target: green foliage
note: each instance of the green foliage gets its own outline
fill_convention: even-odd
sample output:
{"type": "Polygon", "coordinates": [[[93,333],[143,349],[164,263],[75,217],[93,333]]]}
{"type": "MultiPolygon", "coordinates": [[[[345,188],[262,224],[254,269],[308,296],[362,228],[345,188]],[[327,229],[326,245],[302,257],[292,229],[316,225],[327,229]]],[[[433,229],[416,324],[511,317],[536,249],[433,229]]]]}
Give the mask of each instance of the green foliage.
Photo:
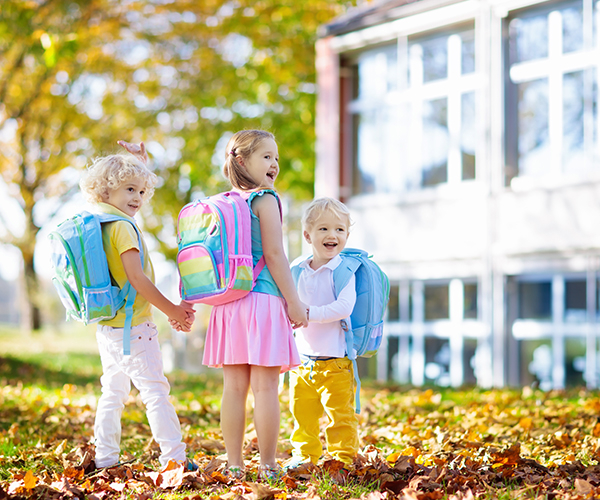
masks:
{"type": "Polygon", "coordinates": [[[91,0],[3,0],[0,6],[0,130],[5,129],[7,139],[0,143],[0,174],[24,212],[26,222],[23,234],[0,233],[0,240],[18,247],[24,258],[28,297],[34,309],[40,306],[33,257],[37,232],[76,191],[79,171],[95,156],[117,151],[116,140],[146,141],[163,183],[152,202],[152,212],[146,211],[146,229],[156,236],[161,249],[171,260],[174,256],[174,221],[179,210],[196,193],[212,194],[227,187],[213,156],[227,135],[244,128],[265,128],[278,137],[282,169],[277,188],[298,200],[312,197],[314,163],[315,67],[314,45],[318,27],[342,12],[355,1],[295,0],[228,1],[224,0],[181,0],[176,2],[91,0]]]}

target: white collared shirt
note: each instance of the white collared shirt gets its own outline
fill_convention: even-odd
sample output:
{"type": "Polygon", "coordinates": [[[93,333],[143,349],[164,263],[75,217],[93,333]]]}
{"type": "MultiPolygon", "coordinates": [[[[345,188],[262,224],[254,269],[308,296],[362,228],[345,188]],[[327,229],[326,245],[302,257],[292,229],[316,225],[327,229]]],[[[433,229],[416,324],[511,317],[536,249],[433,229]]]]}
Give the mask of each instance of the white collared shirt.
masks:
{"type": "Polygon", "coordinates": [[[300,274],[298,281],[298,293],[301,301],[309,305],[309,324],[307,328],[300,328],[295,331],[296,342],[298,350],[302,355],[319,356],[344,357],[346,353],[346,345],[344,333],[341,326],[340,321],[349,317],[353,309],[356,300],[355,277],[351,277],[347,285],[340,293],[337,299],[335,298],[333,278],[333,270],[342,263],[342,258],[338,255],[315,271],[310,266],[310,258],[302,262],[300,266],[303,270],[300,274]]]}

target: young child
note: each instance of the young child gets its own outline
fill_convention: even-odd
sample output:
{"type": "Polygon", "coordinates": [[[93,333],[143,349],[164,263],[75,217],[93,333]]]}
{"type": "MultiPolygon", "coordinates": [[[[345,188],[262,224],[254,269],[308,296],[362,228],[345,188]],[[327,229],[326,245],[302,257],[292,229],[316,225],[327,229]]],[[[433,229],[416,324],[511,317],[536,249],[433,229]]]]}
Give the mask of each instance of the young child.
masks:
{"type": "MultiPolygon", "coordinates": [[[[153,437],[161,449],[160,462],[164,467],[170,460],[184,464],[188,470],[197,470],[197,465],[187,460],[178,418],[169,397],[170,386],[164,374],[157,329],[153,321],[151,306],[156,306],[185,331],[189,331],[194,318],[194,310],[189,304],[177,305],[166,298],[153,284],[154,274],[145,241],[141,240],[144,262],[141,262],[138,235],[130,223],[125,221],[117,221],[102,225],[103,242],[111,275],[121,288],[128,280],[137,293],[133,308],[131,335],[131,356],[123,356],[123,330],[126,314],[123,307],[114,318],[100,322],[97,331],[97,339],[103,370],[101,380],[102,394],[98,402],[94,429],[96,454],[94,463],[98,469],[118,464],[121,433],[121,414],[133,383],[139,391],[146,410],[153,437]]],[[[119,143],[134,155],[111,155],[95,159],[80,183],[82,191],[90,201],[97,203],[100,211],[125,217],[135,223],[133,218],[144,203],[152,197],[157,178],[146,166],[147,156],[142,142],[139,146],[120,141],[119,143]]]]}
{"type": "Polygon", "coordinates": [[[259,275],[251,292],[244,297],[229,303],[213,307],[209,323],[204,351],[203,364],[213,367],[223,367],[223,391],[221,411],[221,426],[228,459],[227,475],[235,479],[245,478],[242,450],[246,421],[246,400],[251,387],[254,397],[254,421],[260,453],[260,478],[275,479],[281,476],[281,468],[276,461],[276,450],[280,423],[279,374],[300,364],[290,322],[307,326],[306,305],[299,300],[283,247],[281,210],[278,196],[274,190],[274,184],[279,173],[279,157],[277,145],[272,134],[261,130],[244,130],[235,134],[227,145],[224,173],[234,189],[247,198],[251,213],[253,265],[264,255],[266,265],[259,275]]]}
{"type": "Polygon", "coordinates": [[[309,327],[295,330],[296,342],[303,364],[290,373],[290,407],[295,423],[291,438],[293,455],[286,465],[287,470],[308,462],[316,464],[322,454],[322,446],[319,436],[319,421],[324,411],[329,419],[325,432],[328,453],[336,459],[348,464],[352,463],[358,449],[358,422],[354,406],[354,394],[355,386],[352,362],[347,357],[347,346],[340,321],[349,317],[356,301],[355,280],[354,275],[336,299],[334,291],[333,272],[342,262],[340,254],[346,244],[351,223],[349,211],[343,203],[331,198],[321,198],[313,201],[303,214],[302,223],[304,239],[311,245],[313,255],[300,264],[302,271],[299,275],[297,285],[300,299],[309,305],[308,314],[309,327]]]}

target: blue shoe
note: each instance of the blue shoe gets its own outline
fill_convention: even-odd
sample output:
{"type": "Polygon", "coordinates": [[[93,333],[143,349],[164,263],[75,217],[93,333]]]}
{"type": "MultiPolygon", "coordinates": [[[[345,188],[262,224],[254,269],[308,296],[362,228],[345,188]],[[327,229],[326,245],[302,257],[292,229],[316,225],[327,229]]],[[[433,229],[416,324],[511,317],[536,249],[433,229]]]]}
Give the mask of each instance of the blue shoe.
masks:
{"type": "Polygon", "coordinates": [[[199,466],[189,459],[187,459],[185,463],[184,467],[187,472],[195,472],[199,470],[199,466]]]}

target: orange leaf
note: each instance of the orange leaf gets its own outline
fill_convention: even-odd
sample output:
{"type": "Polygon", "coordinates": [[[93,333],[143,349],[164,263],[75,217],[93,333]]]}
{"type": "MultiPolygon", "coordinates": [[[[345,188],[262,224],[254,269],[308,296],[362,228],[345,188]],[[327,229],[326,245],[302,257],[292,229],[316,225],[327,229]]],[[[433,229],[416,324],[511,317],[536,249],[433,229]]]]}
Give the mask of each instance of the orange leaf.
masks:
{"type": "Polygon", "coordinates": [[[413,458],[414,458],[418,457],[421,453],[419,450],[411,446],[410,446],[403,450],[402,455],[405,456],[413,456],[413,458]]]}
{"type": "Polygon", "coordinates": [[[25,488],[29,490],[34,489],[37,484],[38,479],[33,474],[31,470],[28,470],[23,479],[25,488]]]}
{"type": "Polygon", "coordinates": [[[528,417],[525,417],[520,419],[519,424],[523,429],[529,431],[533,427],[533,423],[532,419],[528,417]]]}

